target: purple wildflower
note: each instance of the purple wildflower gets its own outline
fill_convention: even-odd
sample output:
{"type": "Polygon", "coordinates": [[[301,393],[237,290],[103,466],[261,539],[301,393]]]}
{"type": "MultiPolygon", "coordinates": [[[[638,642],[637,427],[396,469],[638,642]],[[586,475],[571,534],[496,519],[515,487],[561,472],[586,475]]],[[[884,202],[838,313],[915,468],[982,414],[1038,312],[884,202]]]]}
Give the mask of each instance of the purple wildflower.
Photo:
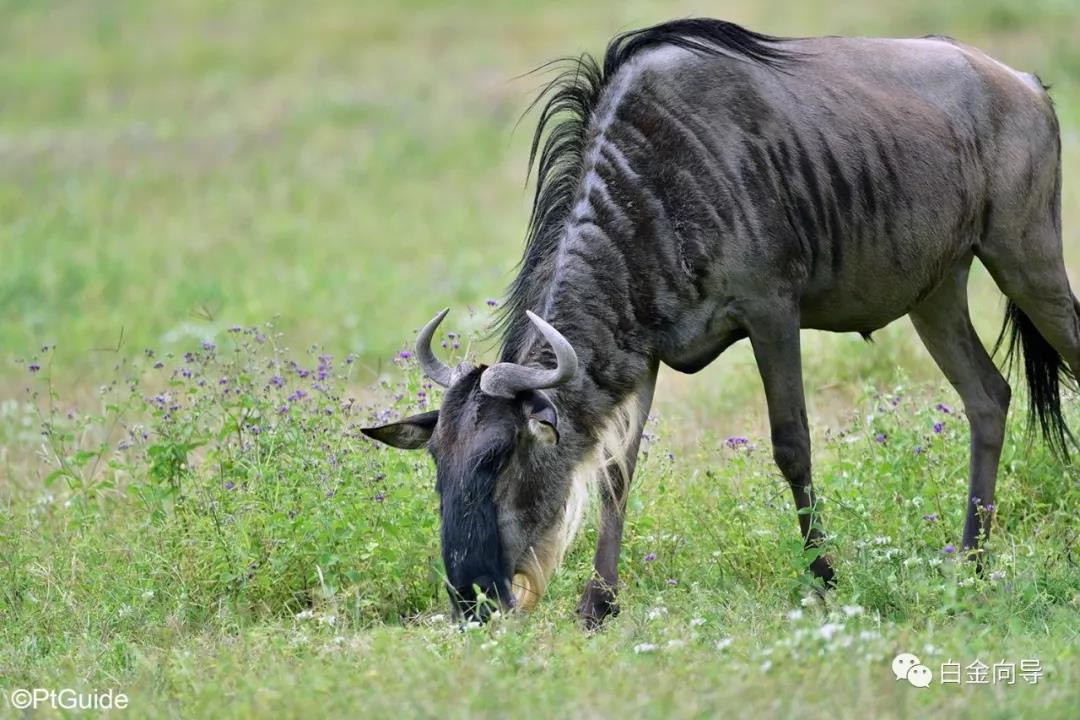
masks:
{"type": "Polygon", "coordinates": [[[215,344],[209,341],[204,341],[202,344],[202,349],[208,352],[213,352],[216,348],[215,344]]]}
{"type": "Polygon", "coordinates": [[[181,375],[185,378],[191,378],[192,374],[191,370],[185,367],[181,369],[181,375]]]}
{"type": "Polygon", "coordinates": [[[403,350],[399,352],[398,357],[403,360],[407,360],[412,357],[412,353],[407,350],[403,350]]]}
{"type": "Polygon", "coordinates": [[[163,363],[159,361],[154,364],[154,369],[161,369],[164,367],[164,363],[163,363]]]}
{"type": "Polygon", "coordinates": [[[384,493],[380,491],[374,496],[374,500],[377,502],[383,502],[385,499],[385,495],[384,493]]]}
{"type": "Polygon", "coordinates": [[[41,366],[37,363],[32,363],[28,365],[28,369],[31,373],[35,373],[41,370],[41,366]]]}
{"type": "Polygon", "coordinates": [[[951,544],[947,544],[943,549],[943,553],[947,555],[951,555],[956,553],[956,547],[951,544]]]}
{"type": "Polygon", "coordinates": [[[678,585],[678,580],[673,578],[669,578],[665,583],[669,586],[673,586],[673,587],[678,585]]]}
{"type": "Polygon", "coordinates": [[[226,377],[222,377],[219,381],[218,385],[227,385],[228,383],[228,378],[226,377]]]}
{"type": "Polygon", "coordinates": [[[919,455],[923,454],[924,450],[923,446],[921,445],[916,445],[913,451],[915,455],[919,455]]]}
{"type": "Polygon", "coordinates": [[[290,403],[297,402],[304,399],[308,395],[305,391],[298,389],[287,398],[290,403]]]}
{"type": "Polygon", "coordinates": [[[273,375],[269,380],[269,384],[274,387],[280,387],[284,385],[284,379],[279,375],[273,375]]]}
{"type": "Polygon", "coordinates": [[[498,306],[498,302],[496,299],[490,298],[485,301],[488,306],[493,308],[498,306]]]}
{"type": "Polygon", "coordinates": [[[225,489],[230,491],[234,489],[236,484],[232,481],[227,481],[224,485],[225,489]]]}
{"type": "Polygon", "coordinates": [[[647,562],[651,562],[655,561],[657,556],[654,552],[650,552],[644,556],[644,561],[647,562]]]}
{"type": "Polygon", "coordinates": [[[241,326],[237,325],[234,325],[229,328],[229,332],[234,333],[239,333],[243,330],[241,326]]]}
{"type": "Polygon", "coordinates": [[[932,513],[930,514],[924,514],[922,518],[925,521],[929,523],[934,523],[939,519],[937,514],[932,513]]]}
{"type": "Polygon", "coordinates": [[[982,508],[987,512],[993,512],[996,506],[992,503],[988,503],[982,508]]]}
{"type": "Polygon", "coordinates": [[[933,430],[935,434],[939,434],[943,431],[944,425],[941,421],[935,422],[933,426],[933,430]]]}
{"type": "Polygon", "coordinates": [[[880,432],[875,435],[875,441],[880,444],[886,443],[887,438],[887,434],[880,432]]]}
{"type": "Polygon", "coordinates": [[[192,352],[185,352],[184,357],[184,361],[188,363],[189,363],[193,362],[195,358],[192,352]]]}
{"type": "Polygon", "coordinates": [[[726,439],[725,443],[728,447],[734,449],[746,445],[750,442],[747,437],[739,436],[733,436],[726,439]]]}
{"type": "Polygon", "coordinates": [[[936,410],[946,414],[952,414],[953,411],[951,407],[943,403],[938,403],[936,406],[936,410]]]}
{"type": "Polygon", "coordinates": [[[284,415],[289,413],[290,408],[288,404],[284,404],[278,407],[278,414],[284,415]]]}

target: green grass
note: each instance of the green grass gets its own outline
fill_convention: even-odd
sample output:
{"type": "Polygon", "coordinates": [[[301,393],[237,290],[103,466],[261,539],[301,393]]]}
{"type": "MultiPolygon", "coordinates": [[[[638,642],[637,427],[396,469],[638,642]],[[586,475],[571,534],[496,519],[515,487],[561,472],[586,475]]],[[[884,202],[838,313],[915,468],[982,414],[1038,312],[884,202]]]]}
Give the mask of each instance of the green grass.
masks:
{"type": "MultiPolygon", "coordinates": [[[[354,433],[374,412],[418,407],[416,369],[391,359],[435,309],[453,304],[452,328],[472,337],[488,319],[465,311],[501,294],[519,253],[530,198],[522,175],[532,121],[511,129],[540,81],[517,76],[548,58],[602,46],[618,30],[681,15],[712,13],[776,34],[952,34],[1052,83],[1064,137],[1065,258],[1080,269],[1080,14],[1069,1],[755,3],[567,2],[387,3],[41,2],[0,0],[0,583],[0,692],[22,687],[114,689],[128,693],[135,716],[411,716],[1074,717],[1080,702],[1078,479],[1023,433],[1024,397],[1017,397],[1001,472],[990,578],[980,579],[941,551],[959,540],[966,482],[967,422],[934,406],[958,404],[904,320],[876,334],[873,347],[854,337],[806,333],[804,363],[815,442],[815,471],[841,583],[824,604],[810,602],[793,506],[768,453],[761,391],[748,348],[737,346],[697,377],[662,374],[648,448],[632,498],[621,568],[623,613],[595,636],[581,633],[572,612],[590,566],[595,527],[588,525],[537,611],[462,633],[449,624],[439,579],[437,505],[429,460],[373,447],[354,433]],[[1045,673],[1037,685],[914,688],[893,678],[888,663],[900,651],[912,651],[936,672],[942,662],[1041,660],[1045,673]],[[321,393],[287,361],[316,373],[321,353],[333,356],[321,393]],[[727,448],[730,435],[749,435],[754,450],[727,448]]],[[[976,326],[992,339],[1003,305],[984,272],[971,283],[976,326]]],[[[0,697],[0,716],[18,714],[0,697]]]]}

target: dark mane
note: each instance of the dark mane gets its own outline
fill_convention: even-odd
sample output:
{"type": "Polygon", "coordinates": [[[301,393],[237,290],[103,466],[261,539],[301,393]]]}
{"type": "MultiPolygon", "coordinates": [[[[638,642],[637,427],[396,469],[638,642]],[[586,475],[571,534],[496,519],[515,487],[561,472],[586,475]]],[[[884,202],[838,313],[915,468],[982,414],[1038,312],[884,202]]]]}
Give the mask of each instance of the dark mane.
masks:
{"type": "Polygon", "coordinates": [[[660,46],[674,46],[709,55],[727,54],[770,65],[778,65],[792,54],[771,45],[783,39],[753,32],[726,21],[692,18],[673,21],[617,35],[607,46],[601,66],[593,56],[586,53],[576,58],[566,58],[542,65],[538,70],[562,66],[558,75],[545,86],[525,112],[542,107],[531,145],[528,167],[529,175],[536,166],[536,184],[533,206],[526,236],[526,245],[517,276],[510,286],[497,327],[504,334],[500,358],[511,361],[525,341],[529,325],[524,319],[537,269],[557,250],[562,228],[573,204],[580,179],[591,117],[610,81],[629,60],[643,51],[660,46]]]}

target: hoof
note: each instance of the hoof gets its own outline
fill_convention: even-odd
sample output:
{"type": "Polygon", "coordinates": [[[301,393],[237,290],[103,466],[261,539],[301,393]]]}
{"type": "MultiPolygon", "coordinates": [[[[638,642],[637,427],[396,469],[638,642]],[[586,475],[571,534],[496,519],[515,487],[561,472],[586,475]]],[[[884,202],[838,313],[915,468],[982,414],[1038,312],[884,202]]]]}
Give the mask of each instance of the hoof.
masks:
{"type": "Polygon", "coordinates": [[[825,590],[830,590],[836,588],[835,572],[832,566],[831,562],[827,556],[823,555],[815,559],[810,565],[809,569],[815,577],[823,581],[825,590]]]}
{"type": "Polygon", "coordinates": [[[614,588],[601,580],[595,578],[588,581],[577,607],[577,613],[587,631],[597,630],[608,616],[618,615],[619,609],[616,603],[616,592],[614,588]]]}

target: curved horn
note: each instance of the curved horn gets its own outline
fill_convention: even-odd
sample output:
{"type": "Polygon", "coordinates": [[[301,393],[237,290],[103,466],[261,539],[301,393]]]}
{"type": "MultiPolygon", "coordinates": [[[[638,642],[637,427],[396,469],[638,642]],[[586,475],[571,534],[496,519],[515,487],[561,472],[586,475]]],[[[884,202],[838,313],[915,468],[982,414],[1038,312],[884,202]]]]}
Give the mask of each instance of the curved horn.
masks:
{"type": "Polygon", "coordinates": [[[416,342],[416,352],[423,373],[430,379],[443,387],[448,387],[452,384],[453,373],[452,369],[437,358],[431,348],[431,342],[435,332],[449,311],[449,308],[445,308],[423,327],[418,334],[416,342]]]}
{"type": "Polygon", "coordinates": [[[577,353],[567,339],[557,330],[532,312],[527,310],[526,314],[530,320],[544,336],[553,349],[557,365],[552,369],[537,368],[506,362],[496,364],[485,370],[480,379],[481,390],[487,394],[500,397],[512,398],[522,390],[550,388],[560,385],[570,380],[576,373],[578,366],[577,353]]]}

